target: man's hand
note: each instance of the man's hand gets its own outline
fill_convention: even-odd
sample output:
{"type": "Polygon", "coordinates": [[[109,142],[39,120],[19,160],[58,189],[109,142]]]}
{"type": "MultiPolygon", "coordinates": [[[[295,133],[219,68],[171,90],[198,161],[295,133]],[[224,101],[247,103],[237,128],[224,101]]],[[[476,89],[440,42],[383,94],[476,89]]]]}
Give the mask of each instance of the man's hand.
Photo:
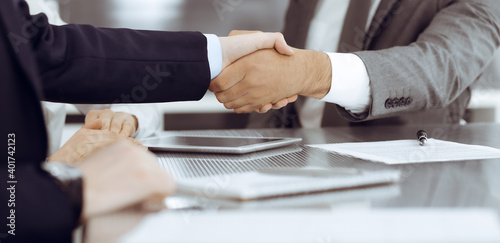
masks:
{"type": "Polygon", "coordinates": [[[278,52],[284,55],[293,55],[293,49],[287,45],[286,41],[281,33],[271,33],[255,32],[255,33],[236,35],[231,36],[227,37],[219,37],[221,44],[222,49],[223,69],[242,57],[262,49],[266,49],[275,48],[277,52],[278,52]]]}
{"type": "Polygon", "coordinates": [[[217,98],[226,108],[231,109],[238,113],[244,113],[259,109],[270,104],[275,104],[280,101],[285,97],[292,97],[297,94],[316,98],[320,99],[328,93],[331,85],[331,66],[330,61],[327,55],[321,52],[309,51],[296,49],[293,56],[280,55],[273,50],[261,50],[242,58],[228,67],[217,77],[210,84],[209,90],[215,93],[217,98]]]}
{"type": "Polygon", "coordinates": [[[141,145],[139,142],[132,138],[121,135],[117,133],[106,130],[102,130],[102,120],[95,120],[92,122],[85,125],[74,134],[58,151],[48,158],[48,161],[54,161],[63,162],[72,165],[76,165],[84,158],[90,154],[104,147],[116,142],[124,140],[130,140],[139,145],[141,145]]]}
{"type": "MultiPolygon", "coordinates": [[[[229,37],[219,37],[223,51],[223,69],[235,61],[244,56],[261,49],[275,48],[278,53],[285,55],[293,55],[293,49],[287,45],[286,41],[281,33],[264,33],[260,31],[234,30],[230,32],[229,37]]],[[[267,104],[255,110],[257,113],[264,113],[272,109],[280,109],[288,104],[297,101],[298,95],[291,96],[293,97],[284,98],[277,102],[267,104]]]]}
{"type": "Polygon", "coordinates": [[[130,137],[135,134],[138,128],[138,122],[137,118],[133,115],[127,113],[119,112],[114,112],[108,109],[102,110],[92,110],[86,115],[85,120],[85,124],[88,125],[97,120],[101,120],[102,124],[101,130],[105,130],[124,135],[130,137]]]}
{"type": "Polygon", "coordinates": [[[121,209],[126,207],[140,204],[145,205],[163,205],[163,199],[173,193],[175,189],[175,182],[167,172],[158,166],[155,156],[151,153],[144,150],[130,142],[121,142],[116,144],[91,155],[87,158],[78,166],[83,175],[83,194],[84,198],[82,214],[82,219],[84,220],[97,215],[121,209]]]}
{"type": "Polygon", "coordinates": [[[298,98],[298,95],[293,95],[293,96],[286,98],[284,98],[277,102],[273,104],[269,103],[258,109],[254,110],[255,112],[260,113],[265,113],[269,111],[271,109],[280,109],[283,107],[284,107],[290,103],[291,103],[295,102],[298,98]]]}

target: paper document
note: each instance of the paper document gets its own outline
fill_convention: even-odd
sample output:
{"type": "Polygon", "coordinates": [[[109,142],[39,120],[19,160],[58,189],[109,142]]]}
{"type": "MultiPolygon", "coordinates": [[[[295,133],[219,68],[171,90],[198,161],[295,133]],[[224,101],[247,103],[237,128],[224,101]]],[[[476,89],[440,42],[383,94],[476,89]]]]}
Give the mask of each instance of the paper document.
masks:
{"type": "Polygon", "coordinates": [[[389,164],[398,164],[453,161],[470,160],[500,158],[500,149],[484,146],[463,144],[435,139],[428,139],[426,146],[420,146],[417,140],[400,140],[373,142],[341,143],[308,145],[311,147],[323,149],[332,152],[367,160],[389,164]]]}

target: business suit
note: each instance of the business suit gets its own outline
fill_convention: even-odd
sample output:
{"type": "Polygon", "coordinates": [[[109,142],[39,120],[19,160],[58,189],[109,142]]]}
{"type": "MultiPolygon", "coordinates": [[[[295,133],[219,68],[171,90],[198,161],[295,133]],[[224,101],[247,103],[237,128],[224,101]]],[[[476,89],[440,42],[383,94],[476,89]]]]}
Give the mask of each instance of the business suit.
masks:
{"type": "MultiPolygon", "coordinates": [[[[46,172],[40,169],[41,162],[45,160],[47,148],[47,138],[39,100],[78,103],[154,102],[202,99],[210,82],[210,72],[207,56],[207,39],[199,32],[162,32],[102,29],[86,26],[73,25],[57,27],[48,25],[46,15],[29,16],[27,4],[21,0],[5,0],[0,2],[0,54],[1,80],[0,97],[2,120],[0,125],[3,139],[7,139],[8,134],[15,134],[15,198],[15,208],[8,208],[6,203],[11,195],[5,191],[1,193],[2,233],[7,233],[6,227],[9,209],[16,209],[16,236],[9,236],[6,241],[21,242],[68,242],[72,231],[77,224],[80,212],[78,208],[72,208],[69,198],[46,172]]],[[[8,186],[7,162],[2,165],[2,181],[4,187],[8,186]]],[[[4,242],[4,235],[0,235],[0,241],[4,242]]]]}
{"type": "MultiPolygon", "coordinates": [[[[450,0],[422,1],[396,0],[382,0],[366,33],[356,39],[344,40],[339,41],[339,52],[352,52],[364,62],[370,79],[371,101],[367,112],[359,115],[352,114],[338,105],[339,118],[335,111],[324,115],[331,120],[342,119],[359,124],[363,124],[458,123],[463,116],[471,95],[470,87],[487,66],[499,44],[500,34],[500,1],[472,1],[450,0]]],[[[290,45],[299,48],[304,48],[309,26],[315,7],[310,1],[292,0],[287,13],[284,35],[290,45]]],[[[282,126],[289,127],[300,126],[295,110],[300,108],[290,105],[285,108],[284,119],[272,119],[273,114],[252,114],[249,123],[249,127],[282,126]]]]}

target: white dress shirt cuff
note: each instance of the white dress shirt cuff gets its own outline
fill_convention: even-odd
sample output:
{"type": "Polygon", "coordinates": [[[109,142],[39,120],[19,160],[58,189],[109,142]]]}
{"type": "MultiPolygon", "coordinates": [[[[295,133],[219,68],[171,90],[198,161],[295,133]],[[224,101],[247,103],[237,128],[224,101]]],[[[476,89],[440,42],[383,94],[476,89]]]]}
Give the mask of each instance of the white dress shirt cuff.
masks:
{"type": "Polygon", "coordinates": [[[210,34],[204,34],[207,39],[207,50],[209,66],[210,67],[211,79],[213,79],[219,75],[221,73],[222,69],[222,49],[221,44],[219,39],[216,35],[210,34]]]}
{"type": "Polygon", "coordinates": [[[343,107],[350,112],[359,114],[367,111],[370,103],[371,102],[369,77],[365,66],[362,60],[356,55],[349,53],[327,53],[331,61],[332,69],[332,78],[330,91],[320,100],[331,103],[335,103],[343,107]]]}

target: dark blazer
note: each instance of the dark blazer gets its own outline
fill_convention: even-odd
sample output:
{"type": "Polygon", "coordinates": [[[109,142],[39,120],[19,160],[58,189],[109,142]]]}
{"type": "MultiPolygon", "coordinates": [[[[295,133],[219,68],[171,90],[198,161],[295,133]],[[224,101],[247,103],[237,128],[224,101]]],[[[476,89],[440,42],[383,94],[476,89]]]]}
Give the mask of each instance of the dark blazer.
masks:
{"type": "MultiPolygon", "coordinates": [[[[205,94],[210,82],[210,72],[207,57],[206,38],[199,32],[161,32],[98,28],[82,25],[71,25],[58,27],[49,25],[45,15],[30,16],[27,4],[21,0],[1,0],[0,8],[0,102],[2,118],[0,124],[2,141],[3,146],[15,147],[15,153],[11,153],[12,161],[10,174],[6,153],[2,165],[1,180],[2,186],[0,215],[1,221],[0,242],[69,242],[72,230],[77,226],[80,215],[74,211],[67,195],[39,166],[46,159],[47,138],[39,100],[78,103],[151,102],[161,102],[185,100],[199,100],[205,94]],[[15,237],[9,234],[10,210],[14,210],[15,237]],[[15,192],[11,193],[4,188],[15,186],[15,192]],[[8,208],[8,200],[14,203],[8,208]],[[10,184],[6,181],[18,181],[10,184]]],[[[4,148],[4,153],[14,149],[4,148]]]]}
{"type": "MultiPolygon", "coordinates": [[[[354,40],[340,40],[339,52],[350,52],[351,47],[363,61],[367,69],[370,80],[371,94],[371,101],[368,112],[360,116],[354,116],[338,105],[337,109],[341,116],[348,121],[372,124],[446,123],[455,124],[463,117],[471,96],[470,86],[480,77],[500,43],[500,2],[496,0],[429,0],[423,1],[401,0],[382,0],[375,13],[367,33],[363,33],[354,40]]],[[[287,13],[284,33],[288,43],[293,46],[304,48],[309,26],[314,14],[314,0],[292,0],[287,13]]],[[[251,114],[250,127],[268,126],[275,124],[258,114],[251,114]]],[[[281,119],[273,119],[284,121],[290,126],[299,125],[297,117],[289,113],[281,119]]],[[[340,119],[334,110],[324,115],[334,119],[340,119]]],[[[289,111],[294,106],[288,106],[289,111]]]]}

